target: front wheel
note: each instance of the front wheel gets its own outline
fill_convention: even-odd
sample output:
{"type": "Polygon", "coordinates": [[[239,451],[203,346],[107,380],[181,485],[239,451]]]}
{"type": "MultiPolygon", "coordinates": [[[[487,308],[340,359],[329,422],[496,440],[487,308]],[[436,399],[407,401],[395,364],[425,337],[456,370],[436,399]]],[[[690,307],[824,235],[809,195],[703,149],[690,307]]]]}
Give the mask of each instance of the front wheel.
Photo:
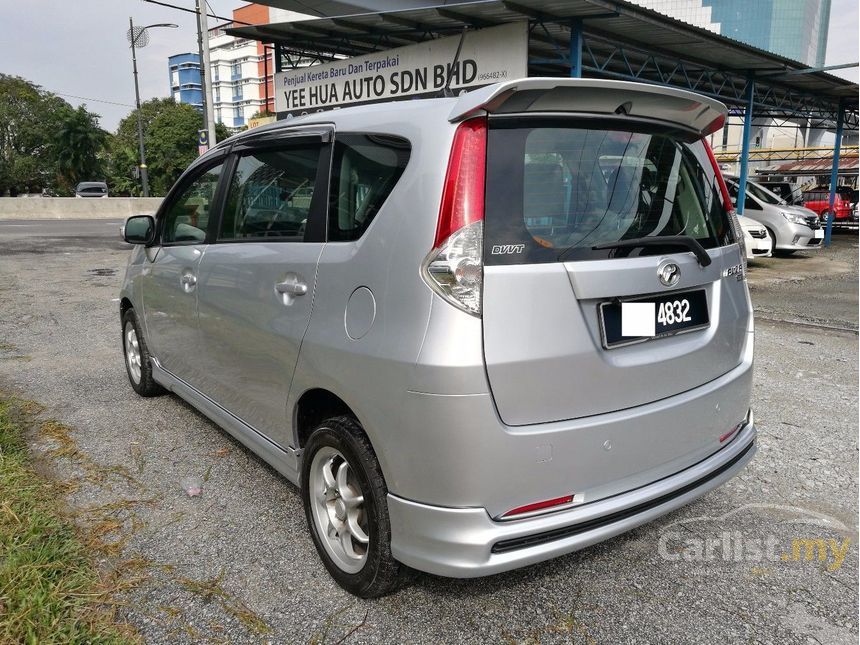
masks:
{"type": "Polygon", "coordinates": [[[122,336],[126,370],[132,387],[140,396],[147,397],[157,396],[166,393],[164,389],[153,380],[151,358],[137,318],[134,309],[130,308],[122,315],[122,336]]]}
{"type": "Polygon", "coordinates": [[[340,586],[354,595],[364,598],[380,597],[396,589],[402,580],[405,569],[391,554],[391,532],[387,504],[387,489],[377,459],[359,423],[350,417],[335,417],[320,424],[307,442],[302,459],[302,497],[307,521],[317,552],[331,575],[340,586]]]}

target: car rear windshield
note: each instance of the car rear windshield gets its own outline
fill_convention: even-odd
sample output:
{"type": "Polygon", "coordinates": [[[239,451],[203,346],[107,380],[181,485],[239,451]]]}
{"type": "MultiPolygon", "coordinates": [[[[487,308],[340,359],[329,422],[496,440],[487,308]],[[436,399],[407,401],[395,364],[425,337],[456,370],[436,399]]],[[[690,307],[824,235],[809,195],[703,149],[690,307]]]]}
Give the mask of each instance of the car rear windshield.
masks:
{"type": "Polygon", "coordinates": [[[510,264],[598,259],[678,251],[673,247],[595,249],[596,246],[640,237],[684,235],[693,237],[708,249],[734,242],[717,179],[703,141],[680,130],[625,119],[565,121],[508,118],[491,120],[488,136],[485,223],[485,262],[489,264],[510,264]]]}
{"type": "Polygon", "coordinates": [[[81,193],[94,194],[103,194],[107,189],[101,186],[90,186],[86,187],[79,188],[77,192],[81,193]]]}

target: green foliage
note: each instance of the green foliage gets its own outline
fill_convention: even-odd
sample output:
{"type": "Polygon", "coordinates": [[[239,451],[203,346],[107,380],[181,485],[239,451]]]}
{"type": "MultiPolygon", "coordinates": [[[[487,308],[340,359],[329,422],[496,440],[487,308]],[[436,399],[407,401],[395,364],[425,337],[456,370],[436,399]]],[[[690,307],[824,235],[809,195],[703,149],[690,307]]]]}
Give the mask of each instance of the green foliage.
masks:
{"type": "MultiPolygon", "coordinates": [[[[142,104],[140,109],[151,196],[163,196],[192,161],[198,156],[197,139],[199,130],[203,128],[203,115],[190,105],[177,103],[172,99],[153,99],[142,104]]],[[[113,189],[113,194],[140,196],[142,191],[140,181],[135,175],[135,168],[139,162],[137,120],[137,111],[135,110],[120,122],[116,136],[111,141],[109,182],[113,189]]],[[[229,136],[229,131],[221,124],[216,124],[216,135],[219,141],[229,136]]]]}
{"type": "Polygon", "coordinates": [[[99,604],[107,599],[99,587],[99,579],[91,554],[87,552],[71,523],[62,517],[57,507],[56,494],[50,483],[38,476],[32,467],[24,440],[21,420],[24,414],[19,404],[0,398],[0,643],[121,643],[133,640],[127,632],[111,622],[114,617],[99,604]]]}
{"type": "Polygon", "coordinates": [[[82,105],[65,115],[56,137],[56,159],[60,185],[64,192],[73,192],[76,185],[82,181],[102,180],[103,175],[103,160],[100,155],[107,138],[107,133],[98,126],[97,116],[88,112],[82,105]]]}
{"type": "Polygon", "coordinates": [[[22,78],[0,74],[0,195],[28,192],[39,192],[43,189],[57,189],[60,176],[57,160],[57,135],[62,125],[74,111],[67,102],[22,78]]]}
{"type": "MultiPolygon", "coordinates": [[[[110,194],[140,196],[142,191],[137,169],[140,160],[136,109],[121,121],[116,134],[112,136],[98,126],[98,116],[83,107],[73,108],[65,101],[22,78],[0,74],[0,195],[40,192],[44,189],[60,195],[73,195],[76,184],[82,181],[107,180],[110,194]]],[[[203,115],[189,105],[176,103],[171,99],[153,99],[142,104],[140,110],[143,129],[151,196],[163,196],[189,164],[198,156],[197,137],[203,126],[203,115]]],[[[218,141],[230,136],[230,131],[220,122],[215,128],[218,141]]]]}

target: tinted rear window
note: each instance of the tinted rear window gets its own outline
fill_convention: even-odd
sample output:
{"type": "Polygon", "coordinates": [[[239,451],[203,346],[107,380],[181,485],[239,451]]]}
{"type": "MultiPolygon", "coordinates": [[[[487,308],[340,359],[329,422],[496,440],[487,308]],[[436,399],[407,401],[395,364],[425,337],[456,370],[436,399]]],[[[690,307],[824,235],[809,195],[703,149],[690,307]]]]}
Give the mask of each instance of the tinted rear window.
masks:
{"type": "Polygon", "coordinates": [[[409,160],[411,147],[406,139],[387,135],[365,134],[337,134],[332,167],[330,195],[328,239],[332,241],[349,241],[359,239],[369,226],[397,183],[409,160]]]}
{"type": "Polygon", "coordinates": [[[646,236],[688,235],[698,240],[707,249],[733,242],[717,180],[703,143],[695,137],[659,126],[634,124],[630,121],[530,122],[527,128],[521,119],[492,120],[488,140],[485,261],[490,264],[584,260],[678,251],[659,247],[636,249],[593,249],[597,245],[646,236]]]}

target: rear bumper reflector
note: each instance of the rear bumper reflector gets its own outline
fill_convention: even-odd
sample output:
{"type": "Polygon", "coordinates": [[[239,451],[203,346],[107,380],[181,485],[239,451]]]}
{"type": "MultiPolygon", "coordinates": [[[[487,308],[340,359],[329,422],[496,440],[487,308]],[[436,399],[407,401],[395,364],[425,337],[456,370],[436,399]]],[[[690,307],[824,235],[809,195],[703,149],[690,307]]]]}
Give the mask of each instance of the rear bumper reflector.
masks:
{"type": "Polygon", "coordinates": [[[590,531],[615,523],[671,501],[703,485],[731,468],[745,456],[756,445],[753,440],[743,451],[717,469],[699,479],[669,493],[638,505],[634,506],[600,517],[591,520],[541,533],[496,542],[491,549],[492,553],[499,554],[544,544],[590,531]]]}

